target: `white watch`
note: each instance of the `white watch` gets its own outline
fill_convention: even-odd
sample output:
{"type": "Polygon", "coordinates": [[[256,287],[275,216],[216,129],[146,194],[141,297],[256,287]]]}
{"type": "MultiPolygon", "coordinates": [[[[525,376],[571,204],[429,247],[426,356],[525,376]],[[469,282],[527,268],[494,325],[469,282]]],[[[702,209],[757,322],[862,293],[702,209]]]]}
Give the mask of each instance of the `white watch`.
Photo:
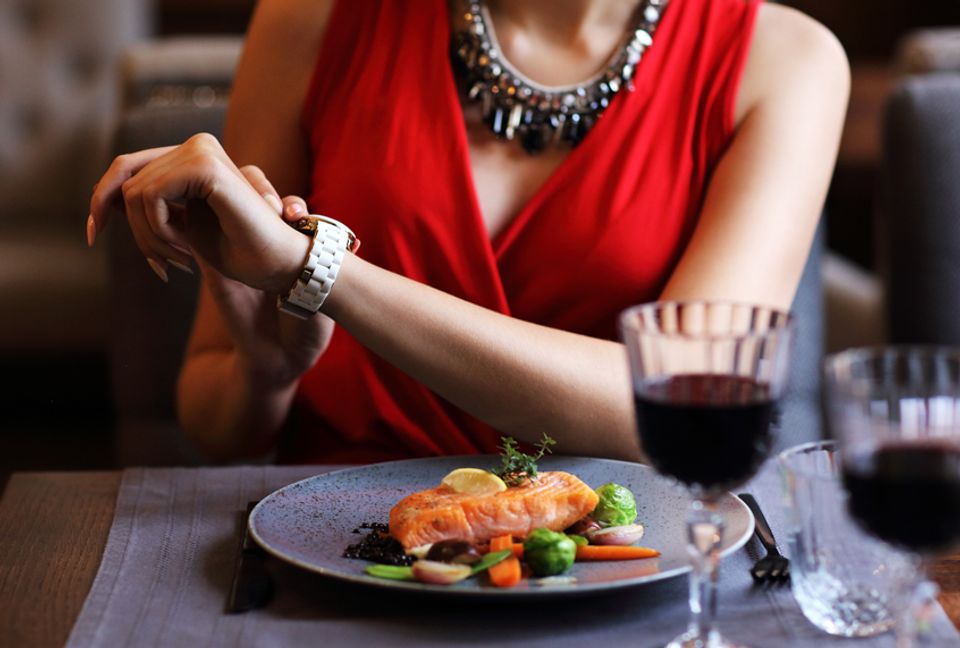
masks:
{"type": "Polygon", "coordinates": [[[323,216],[310,216],[299,220],[293,227],[313,238],[304,268],[287,295],[278,297],[278,308],[283,312],[305,320],[317,313],[330,293],[339,272],[346,252],[354,252],[360,247],[360,241],[346,225],[334,219],[323,216]]]}

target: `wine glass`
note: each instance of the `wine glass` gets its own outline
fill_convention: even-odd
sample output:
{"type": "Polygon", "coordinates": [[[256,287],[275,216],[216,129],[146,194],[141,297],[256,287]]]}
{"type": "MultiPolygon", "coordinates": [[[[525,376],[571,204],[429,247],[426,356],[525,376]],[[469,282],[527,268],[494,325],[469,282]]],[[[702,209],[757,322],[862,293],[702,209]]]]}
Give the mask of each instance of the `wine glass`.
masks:
{"type": "Polygon", "coordinates": [[[626,310],[620,317],[621,334],[626,345],[634,389],[637,426],[643,452],[658,472],[684,484],[693,499],[688,521],[688,547],[693,563],[690,579],[691,619],[687,630],[670,643],[667,648],[731,646],[715,628],[717,570],[725,523],[715,504],[725,491],[750,479],[768,455],[772,445],[771,425],[775,418],[775,405],[785,390],[794,319],[788,312],[757,305],[723,302],[693,301],[642,304],[626,310]]]}
{"type": "Polygon", "coordinates": [[[831,432],[840,442],[842,470],[850,514],[868,533],[907,553],[915,562],[903,585],[903,601],[896,627],[898,648],[913,646],[915,635],[914,621],[917,592],[924,590],[922,562],[960,545],[960,349],[937,347],[879,347],[850,350],[828,357],[824,365],[826,419],[831,432]]]}

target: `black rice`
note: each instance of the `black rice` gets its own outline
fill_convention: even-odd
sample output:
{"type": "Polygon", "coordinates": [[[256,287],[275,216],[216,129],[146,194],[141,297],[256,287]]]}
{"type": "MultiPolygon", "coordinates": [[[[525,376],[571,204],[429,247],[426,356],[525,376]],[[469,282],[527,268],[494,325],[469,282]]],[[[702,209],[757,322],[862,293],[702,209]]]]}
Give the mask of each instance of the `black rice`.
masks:
{"type": "Polygon", "coordinates": [[[369,531],[358,543],[349,545],[342,555],[347,558],[366,560],[382,564],[403,566],[413,564],[414,558],[405,553],[401,544],[389,534],[388,525],[381,523],[372,523],[364,522],[352,532],[360,534],[364,529],[369,531]]]}

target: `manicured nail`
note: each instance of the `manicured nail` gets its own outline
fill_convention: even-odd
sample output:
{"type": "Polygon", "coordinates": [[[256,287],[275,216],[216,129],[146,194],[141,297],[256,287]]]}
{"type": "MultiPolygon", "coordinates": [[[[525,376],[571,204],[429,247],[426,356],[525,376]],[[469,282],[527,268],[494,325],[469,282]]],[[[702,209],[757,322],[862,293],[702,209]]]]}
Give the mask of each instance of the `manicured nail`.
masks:
{"type": "Polygon", "coordinates": [[[92,247],[96,239],[97,232],[96,229],[96,224],[92,214],[88,218],[86,225],[86,235],[88,247],[92,247]]]}
{"type": "Polygon", "coordinates": [[[169,245],[175,249],[186,255],[190,256],[192,259],[194,256],[193,251],[177,244],[172,243],[169,245]]]}
{"type": "Polygon", "coordinates": [[[168,283],[169,279],[165,267],[153,259],[146,258],[148,264],[154,272],[163,282],[168,283]]]}
{"type": "Polygon", "coordinates": [[[305,215],[305,209],[301,204],[297,203],[292,203],[287,207],[287,211],[290,216],[300,216],[305,215]]]}
{"type": "Polygon", "coordinates": [[[277,213],[279,215],[283,213],[283,205],[279,198],[271,193],[266,193],[262,195],[264,199],[277,213]]]}
{"type": "Polygon", "coordinates": [[[193,275],[194,273],[193,269],[189,266],[176,261],[172,259],[167,259],[167,263],[180,270],[185,273],[193,275]]]}

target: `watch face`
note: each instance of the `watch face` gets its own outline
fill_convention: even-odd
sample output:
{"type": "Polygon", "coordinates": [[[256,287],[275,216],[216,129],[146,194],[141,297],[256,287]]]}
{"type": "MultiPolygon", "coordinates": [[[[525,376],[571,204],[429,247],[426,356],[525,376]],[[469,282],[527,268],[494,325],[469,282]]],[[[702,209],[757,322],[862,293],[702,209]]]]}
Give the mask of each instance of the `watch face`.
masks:
{"type": "Polygon", "coordinates": [[[303,217],[291,225],[296,230],[304,234],[311,236],[315,235],[318,227],[318,219],[311,217],[303,217]]]}
{"type": "Polygon", "coordinates": [[[335,227],[348,235],[347,251],[356,252],[360,246],[360,242],[352,230],[340,221],[321,215],[313,215],[301,218],[291,226],[298,231],[309,236],[315,236],[321,223],[335,227]]]}

